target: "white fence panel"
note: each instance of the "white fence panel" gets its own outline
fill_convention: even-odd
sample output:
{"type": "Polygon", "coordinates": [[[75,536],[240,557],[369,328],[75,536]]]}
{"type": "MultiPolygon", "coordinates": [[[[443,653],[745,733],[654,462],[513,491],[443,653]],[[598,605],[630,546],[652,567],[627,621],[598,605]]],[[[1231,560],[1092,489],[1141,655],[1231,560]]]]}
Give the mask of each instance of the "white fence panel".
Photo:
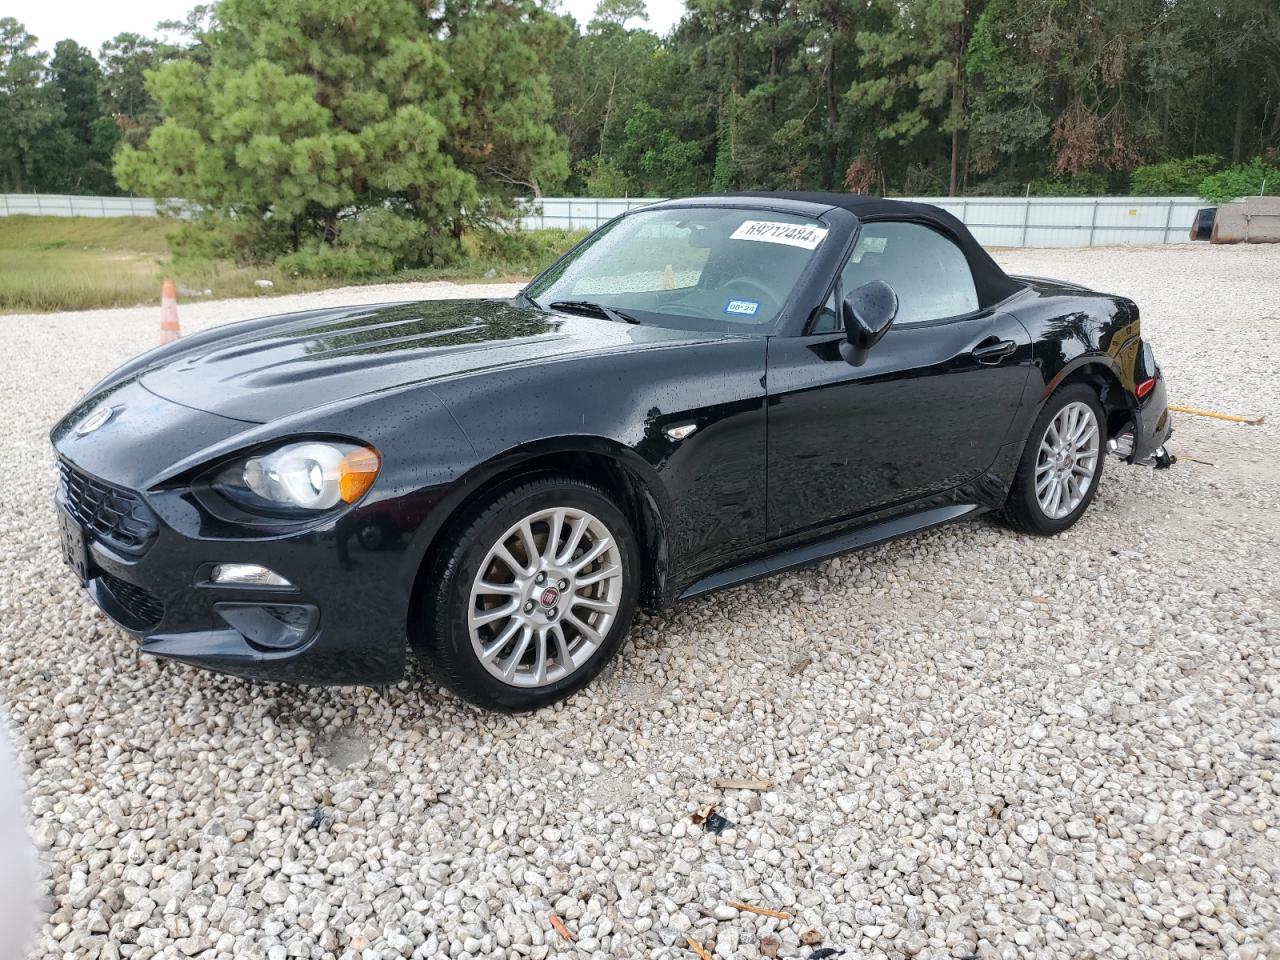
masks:
{"type": "MultiPolygon", "coordinates": [[[[990,247],[1060,247],[1185,242],[1197,211],[1205,202],[1195,197],[1116,197],[1060,198],[936,197],[915,199],[945,208],[964,222],[983,245],[990,247]]],[[[660,198],[547,197],[525,202],[526,214],[518,221],[526,229],[593,229],[629,210],[657,202],[660,198]]],[[[0,216],[25,215],[101,217],[128,216],[157,217],[157,202],[148,198],[21,194],[0,195],[0,216]]],[[[180,210],[184,202],[171,200],[166,203],[180,210]]]]}
{"type": "Polygon", "coordinates": [[[578,229],[594,229],[598,226],[629,210],[655,203],[664,198],[613,198],[563,197],[526,201],[530,212],[520,220],[521,226],[526,229],[549,229],[553,228],[578,229]]]}
{"type": "Polygon", "coordinates": [[[978,241],[987,247],[1022,246],[1023,227],[1027,210],[1026,200],[1014,198],[910,198],[918,202],[924,202],[939,206],[951,213],[967,225],[978,241]]]}
{"type": "Polygon", "coordinates": [[[920,198],[925,202],[945,207],[962,219],[983,245],[1043,247],[1186,242],[1197,210],[1206,204],[1195,197],[1093,197],[1089,198],[969,198],[958,202],[953,198],[920,198]]]}
{"type": "MultiPolygon", "coordinates": [[[[1206,203],[1195,197],[1105,197],[1071,198],[927,197],[906,199],[937,205],[961,219],[985,247],[1061,247],[1186,242],[1197,210],[1206,203]]],[[[529,213],[519,221],[526,230],[561,227],[573,229],[594,229],[627,210],[657,202],[659,198],[571,198],[549,198],[527,201],[529,213]]]]}
{"type": "MultiPolygon", "coordinates": [[[[158,215],[156,201],[149,198],[35,194],[0,194],[0,217],[22,215],[74,217],[154,217],[158,215]]],[[[185,202],[172,199],[169,204],[180,211],[185,202]]]]}

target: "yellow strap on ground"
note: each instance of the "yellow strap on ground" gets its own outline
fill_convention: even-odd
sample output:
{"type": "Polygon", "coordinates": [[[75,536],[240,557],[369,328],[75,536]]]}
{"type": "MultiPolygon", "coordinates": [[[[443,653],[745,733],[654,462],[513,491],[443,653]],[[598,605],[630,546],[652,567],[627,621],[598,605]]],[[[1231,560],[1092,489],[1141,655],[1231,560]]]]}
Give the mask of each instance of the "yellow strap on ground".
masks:
{"type": "Polygon", "coordinates": [[[1215,419],[1252,425],[1260,425],[1265,421],[1265,416],[1249,417],[1169,404],[1168,411],[1215,419]]]}

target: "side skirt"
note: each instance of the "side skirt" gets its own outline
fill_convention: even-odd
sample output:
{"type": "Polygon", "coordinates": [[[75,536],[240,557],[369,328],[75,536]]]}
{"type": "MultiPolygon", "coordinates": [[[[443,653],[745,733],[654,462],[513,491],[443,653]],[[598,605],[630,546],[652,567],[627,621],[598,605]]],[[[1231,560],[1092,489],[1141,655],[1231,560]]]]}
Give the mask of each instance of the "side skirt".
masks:
{"type": "Polygon", "coordinates": [[[723,569],[698,580],[681,593],[677,599],[685,600],[744,583],[790,569],[815,563],[832,557],[986,512],[989,508],[975,504],[956,504],[931,508],[903,515],[785,549],[770,555],[723,569]]]}

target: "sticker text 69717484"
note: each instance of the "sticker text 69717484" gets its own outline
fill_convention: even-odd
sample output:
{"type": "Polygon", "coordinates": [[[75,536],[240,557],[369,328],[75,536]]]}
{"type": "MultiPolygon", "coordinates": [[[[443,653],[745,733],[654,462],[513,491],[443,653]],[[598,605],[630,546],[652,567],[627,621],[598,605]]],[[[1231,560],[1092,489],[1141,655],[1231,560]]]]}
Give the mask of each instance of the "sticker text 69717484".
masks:
{"type": "Polygon", "coordinates": [[[757,241],[794,246],[810,250],[814,250],[829,232],[826,228],[785,222],[748,220],[742,223],[731,235],[731,239],[757,241]]]}

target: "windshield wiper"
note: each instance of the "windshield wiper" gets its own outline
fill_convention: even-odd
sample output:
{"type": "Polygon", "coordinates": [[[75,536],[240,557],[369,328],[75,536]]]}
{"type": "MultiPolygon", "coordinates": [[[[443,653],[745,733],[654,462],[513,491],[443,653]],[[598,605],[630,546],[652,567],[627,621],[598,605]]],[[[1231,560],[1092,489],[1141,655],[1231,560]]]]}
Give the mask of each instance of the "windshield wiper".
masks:
{"type": "Polygon", "coordinates": [[[622,322],[630,324],[640,324],[641,321],[627,313],[606,305],[586,300],[569,300],[565,301],[555,301],[549,305],[549,309],[584,312],[602,316],[614,322],[622,322]]]}

